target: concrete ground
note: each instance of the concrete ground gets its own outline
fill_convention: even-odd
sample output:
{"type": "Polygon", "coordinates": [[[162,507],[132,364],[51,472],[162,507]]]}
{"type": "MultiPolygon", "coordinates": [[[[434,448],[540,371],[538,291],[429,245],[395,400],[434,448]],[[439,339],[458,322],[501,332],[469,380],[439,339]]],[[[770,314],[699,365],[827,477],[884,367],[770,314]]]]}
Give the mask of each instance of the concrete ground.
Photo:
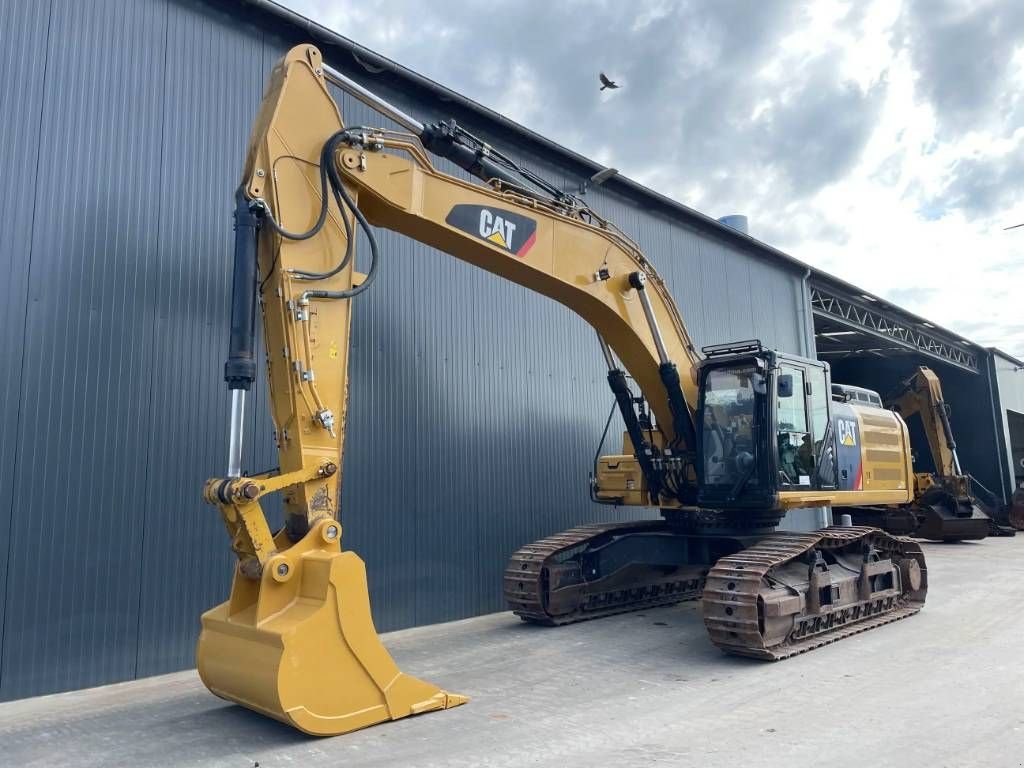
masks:
{"type": "Polygon", "coordinates": [[[599,768],[606,766],[884,766],[1024,766],[1024,599],[1024,536],[973,543],[926,546],[932,587],[925,611],[914,617],[775,664],[725,657],[706,640],[696,604],[654,610],[556,629],[529,627],[507,613],[385,635],[385,641],[404,670],[473,697],[467,706],[386,724],[332,739],[314,739],[211,696],[192,671],[129,683],[0,705],[0,764],[12,766],[217,766],[275,768],[286,766],[544,766],[599,768]]]}

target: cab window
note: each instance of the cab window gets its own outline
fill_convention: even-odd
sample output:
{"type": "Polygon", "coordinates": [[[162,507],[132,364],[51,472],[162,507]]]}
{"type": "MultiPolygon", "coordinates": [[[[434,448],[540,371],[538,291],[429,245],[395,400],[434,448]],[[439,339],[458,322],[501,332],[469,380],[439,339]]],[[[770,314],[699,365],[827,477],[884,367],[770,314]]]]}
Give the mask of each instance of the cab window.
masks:
{"type": "Polygon", "coordinates": [[[763,374],[754,370],[753,366],[743,366],[714,369],[706,376],[703,406],[703,426],[704,482],[709,485],[722,484],[732,486],[741,481],[749,485],[757,485],[756,473],[751,471],[756,450],[754,425],[756,420],[757,407],[756,396],[766,394],[766,387],[763,374]]]}

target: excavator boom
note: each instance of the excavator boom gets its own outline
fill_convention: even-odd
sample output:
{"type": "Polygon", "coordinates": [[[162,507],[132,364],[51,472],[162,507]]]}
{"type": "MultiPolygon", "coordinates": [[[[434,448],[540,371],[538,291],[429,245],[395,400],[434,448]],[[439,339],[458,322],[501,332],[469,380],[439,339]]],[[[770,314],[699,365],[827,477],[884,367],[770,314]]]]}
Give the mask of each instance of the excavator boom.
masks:
{"type": "Polygon", "coordinates": [[[927,367],[920,366],[911,377],[902,382],[898,391],[886,399],[886,406],[899,413],[906,420],[917,414],[921,419],[937,475],[941,477],[954,477],[962,474],[947,406],[944,399],[940,380],[936,374],[927,367]]]}

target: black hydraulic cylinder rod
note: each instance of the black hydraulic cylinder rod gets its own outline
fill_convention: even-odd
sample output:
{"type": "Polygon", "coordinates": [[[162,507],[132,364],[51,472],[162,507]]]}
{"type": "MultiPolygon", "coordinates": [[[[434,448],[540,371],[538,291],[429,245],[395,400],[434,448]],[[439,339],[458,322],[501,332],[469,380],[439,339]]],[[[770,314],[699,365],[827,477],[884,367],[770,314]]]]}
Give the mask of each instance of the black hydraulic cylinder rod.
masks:
{"type": "Polygon", "coordinates": [[[634,449],[634,453],[647,480],[649,493],[653,502],[657,503],[661,483],[653,462],[654,458],[652,448],[645,439],[634,408],[633,397],[627,383],[625,373],[620,368],[610,369],[607,375],[609,385],[614,395],[634,449]]]}
{"type": "Polygon", "coordinates": [[[420,139],[426,149],[439,156],[444,157],[478,178],[486,182],[497,179],[508,185],[515,187],[522,187],[523,181],[476,150],[457,141],[450,127],[444,123],[425,125],[420,139]]]}
{"type": "Polygon", "coordinates": [[[955,451],[957,446],[953,434],[951,425],[944,401],[940,401],[935,404],[936,409],[939,414],[947,445],[951,451],[955,451]]]}
{"type": "Polygon", "coordinates": [[[958,475],[962,474],[959,458],[957,454],[957,445],[955,440],[953,434],[946,405],[944,401],[939,401],[936,405],[944,431],[947,445],[952,454],[954,466],[953,471],[958,475]]]}
{"type": "Polygon", "coordinates": [[[680,378],[676,364],[669,362],[659,365],[659,374],[667,393],[669,406],[673,419],[673,428],[677,438],[682,439],[688,451],[696,451],[696,435],[690,412],[681,389],[680,378]]]}
{"type": "Polygon", "coordinates": [[[235,244],[232,286],[231,325],[228,357],[224,369],[224,377],[230,390],[249,390],[256,376],[255,343],[255,329],[258,267],[257,262],[260,219],[251,209],[243,190],[239,188],[235,195],[236,205],[234,215],[235,244]]]}

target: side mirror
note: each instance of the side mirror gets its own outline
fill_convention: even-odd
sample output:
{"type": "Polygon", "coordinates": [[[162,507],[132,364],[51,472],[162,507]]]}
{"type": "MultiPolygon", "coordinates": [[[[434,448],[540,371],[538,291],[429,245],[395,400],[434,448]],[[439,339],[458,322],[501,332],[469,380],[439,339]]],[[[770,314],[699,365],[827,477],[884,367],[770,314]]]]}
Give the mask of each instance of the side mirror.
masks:
{"type": "Polygon", "coordinates": [[[793,378],[792,374],[781,374],[777,380],[777,389],[778,397],[783,398],[788,398],[793,396],[793,378]]]}

